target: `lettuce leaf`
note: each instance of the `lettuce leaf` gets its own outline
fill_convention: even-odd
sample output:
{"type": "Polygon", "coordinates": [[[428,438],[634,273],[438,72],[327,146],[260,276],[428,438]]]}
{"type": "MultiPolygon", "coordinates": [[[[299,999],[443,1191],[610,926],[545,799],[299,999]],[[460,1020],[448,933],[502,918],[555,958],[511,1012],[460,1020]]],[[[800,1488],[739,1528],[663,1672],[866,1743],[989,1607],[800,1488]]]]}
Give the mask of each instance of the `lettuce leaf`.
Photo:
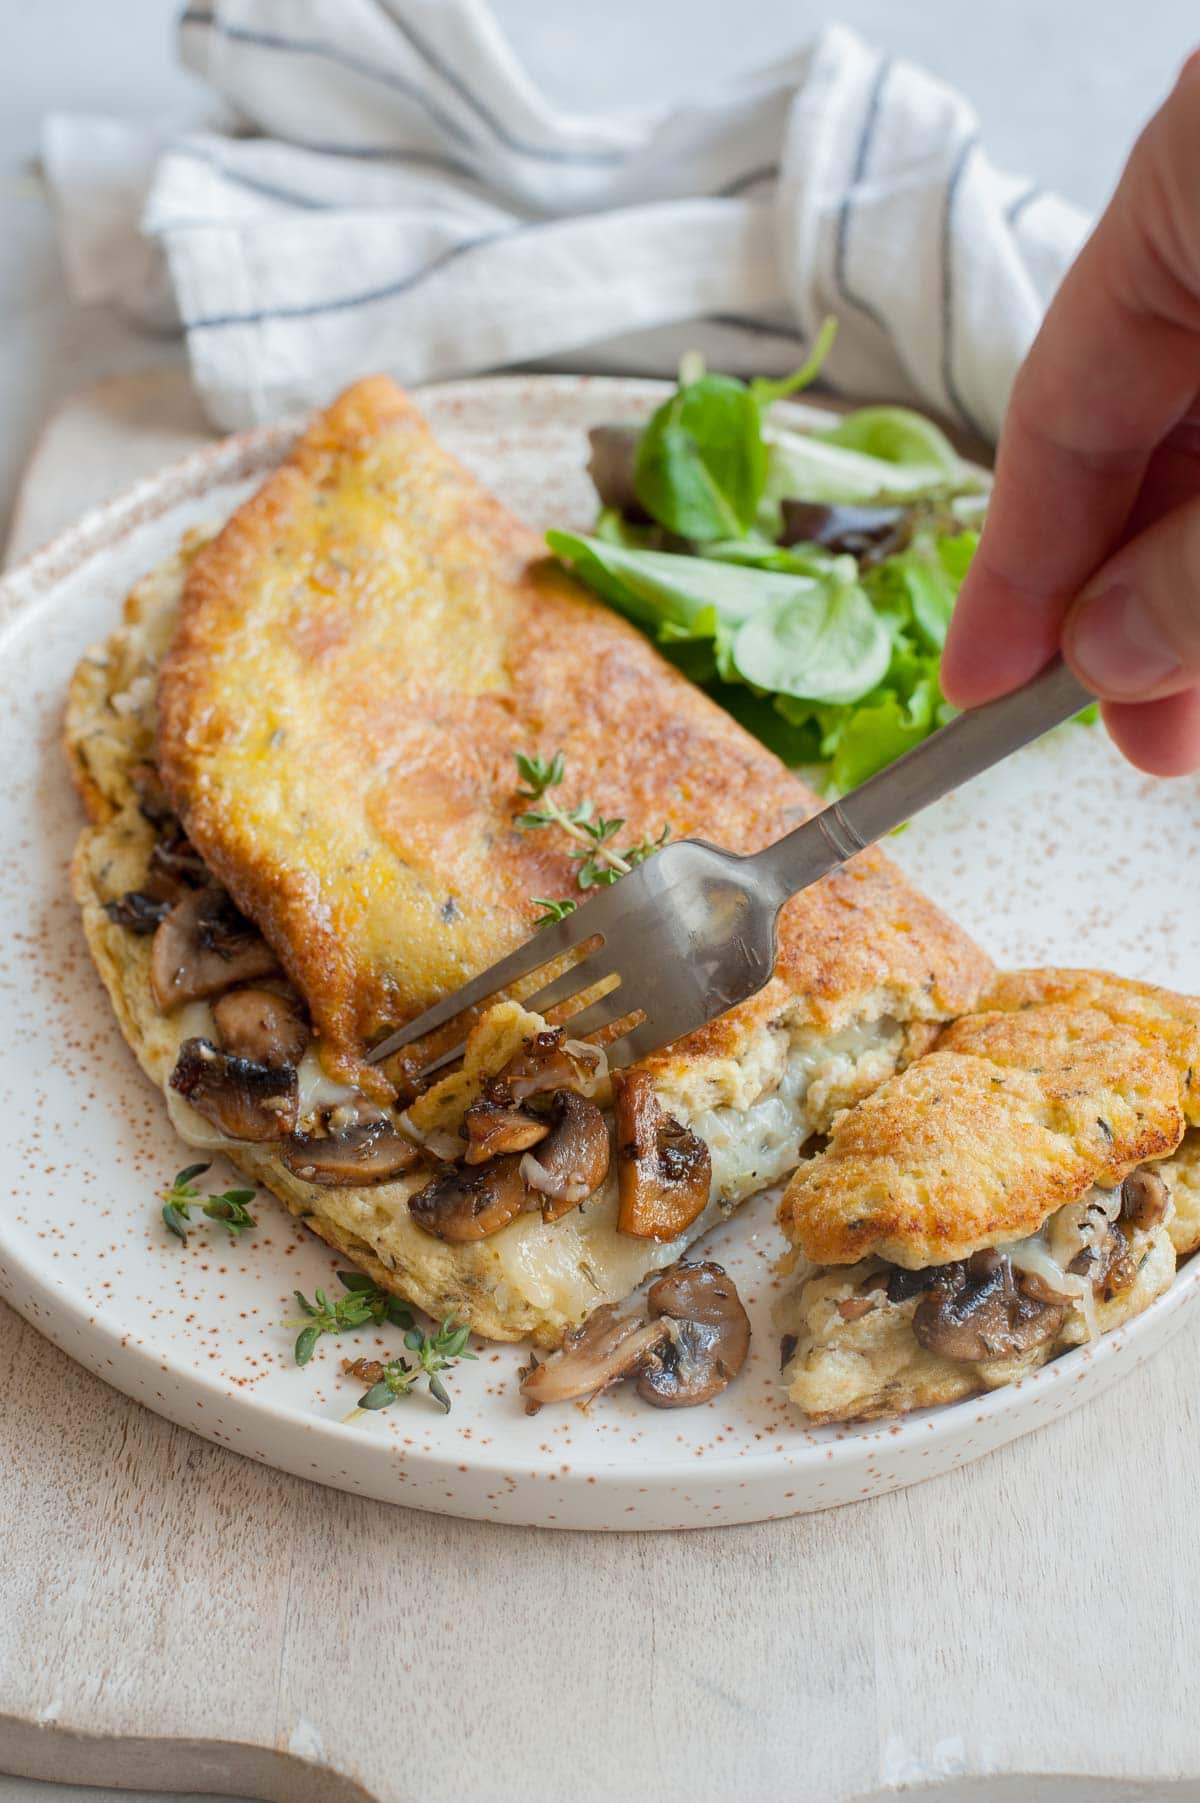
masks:
{"type": "Polygon", "coordinates": [[[846,792],[917,744],[952,715],[938,684],[939,659],[954,601],[979,535],[931,519],[918,526],[909,545],[859,572],[854,558],[810,546],[780,547],[755,537],[713,542],[700,557],[652,551],[631,543],[558,532],[547,534],[549,545],[586,584],[651,635],[665,654],[790,766],[824,764],[830,791],[846,792]]]}
{"type": "MultiPolygon", "coordinates": [[[[714,671],[725,681],[741,681],[758,690],[825,704],[848,704],[871,692],[885,676],[892,656],[891,634],[860,584],[855,559],[846,556],[796,560],[800,568],[761,567],[720,559],[633,549],[597,538],[551,531],[546,542],[594,590],[653,635],[670,657],[685,643],[709,642],[714,671]]],[[[689,674],[705,666],[690,652],[689,674]]]]}

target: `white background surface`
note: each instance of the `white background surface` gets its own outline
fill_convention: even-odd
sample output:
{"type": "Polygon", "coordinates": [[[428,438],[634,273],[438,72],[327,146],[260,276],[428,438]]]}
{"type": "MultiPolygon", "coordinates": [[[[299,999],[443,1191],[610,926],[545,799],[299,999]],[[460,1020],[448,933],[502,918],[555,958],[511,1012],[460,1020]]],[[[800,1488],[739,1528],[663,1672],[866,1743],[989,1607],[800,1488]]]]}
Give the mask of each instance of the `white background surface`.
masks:
{"type": "MultiPolygon", "coordinates": [[[[40,115],[54,105],[151,113],[198,105],[202,93],[172,62],[173,7],[164,0],[23,0],[6,0],[5,55],[0,64],[0,541],[21,462],[48,407],[74,387],[109,374],[171,360],[172,345],[133,336],[109,315],[77,313],[63,294],[49,213],[33,168],[40,115]]],[[[1157,0],[1137,8],[1118,0],[999,0],[985,7],[951,0],[845,0],[836,14],[878,41],[925,62],[971,94],[996,158],[1061,189],[1092,208],[1101,205],[1139,125],[1165,90],[1200,32],[1190,0],[1157,0]]],[[[604,7],[578,8],[553,0],[497,0],[497,10],[532,72],[555,97],[572,104],[640,102],[720,76],[721,72],[777,55],[802,41],[828,15],[810,4],[765,0],[733,9],[723,0],[605,0],[604,7]]],[[[91,1803],[99,1794],[0,1778],[0,1803],[91,1803]]]]}

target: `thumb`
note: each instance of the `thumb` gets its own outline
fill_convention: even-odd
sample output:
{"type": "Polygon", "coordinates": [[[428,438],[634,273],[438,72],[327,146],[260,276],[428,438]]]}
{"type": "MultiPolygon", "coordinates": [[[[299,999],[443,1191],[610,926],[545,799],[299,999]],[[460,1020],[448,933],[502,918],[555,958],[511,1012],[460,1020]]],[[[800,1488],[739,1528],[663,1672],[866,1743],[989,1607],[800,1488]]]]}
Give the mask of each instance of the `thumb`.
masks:
{"type": "Polygon", "coordinates": [[[1144,702],[1176,694],[1200,683],[1200,500],[1193,500],[1169,513],[1120,548],[1096,574],[1073,605],[1062,632],[1066,657],[1085,685],[1106,700],[1144,702]]]}

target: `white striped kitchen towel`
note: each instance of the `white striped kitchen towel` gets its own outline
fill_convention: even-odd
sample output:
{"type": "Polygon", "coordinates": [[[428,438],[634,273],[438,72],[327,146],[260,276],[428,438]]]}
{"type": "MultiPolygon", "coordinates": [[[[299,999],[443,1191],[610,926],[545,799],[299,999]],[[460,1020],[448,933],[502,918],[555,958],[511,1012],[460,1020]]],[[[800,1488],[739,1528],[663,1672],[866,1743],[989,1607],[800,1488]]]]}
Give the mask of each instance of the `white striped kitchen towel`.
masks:
{"type": "Polygon", "coordinates": [[[158,325],[173,314],[185,333],[196,385],[214,423],[230,429],[320,401],[363,371],[384,368],[409,383],[524,363],[671,374],[682,349],[696,345],[721,369],[779,371],[798,361],[824,314],[837,314],[841,329],[825,375],[840,393],[922,403],[994,438],[1015,371],[1088,222],[1061,199],[991,164],[965,99],[928,74],[834,25],[799,54],[668,107],[577,117],[555,111],[528,81],[483,0],[202,0],[181,14],[181,54],[228,108],[224,129],[143,128],[68,114],[46,121],[43,158],[59,208],[67,272],[80,299],[113,299],[158,325]]]}

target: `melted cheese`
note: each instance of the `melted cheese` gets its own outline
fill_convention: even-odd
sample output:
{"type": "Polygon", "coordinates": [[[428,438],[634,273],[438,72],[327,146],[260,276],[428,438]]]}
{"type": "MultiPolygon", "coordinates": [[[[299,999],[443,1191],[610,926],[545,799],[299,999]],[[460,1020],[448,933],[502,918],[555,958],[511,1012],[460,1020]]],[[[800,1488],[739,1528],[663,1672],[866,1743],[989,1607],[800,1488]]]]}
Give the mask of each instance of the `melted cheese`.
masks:
{"type": "MultiPolygon", "coordinates": [[[[804,1140],[826,1123],[831,1103],[894,1068],[902,1052],[905,1031],[889,1016],[855,1023],[822,1041],[808,1029],[794,1036],[781,1059],[775,1058],[765,1093],[747,1107],[714,1107],[691,1115],[679,1107],[678,1118],[708,1142],[713,1163],[709,1206],[683,1238],[661,1244],[620,1234],[616,1226],[618,1206],[615,1169],[595,1197],[549,1226],[536,1211],[524,1214],[480,1245],[490,1264],[500,1306],[510,1291],[540,1309],[577,1321],[599,1302],[625,1296],[649,1275],[675,1261],[686,1246],[715,1224],[742,1198],[781,1180],[796,1166],[804,1140]]],[[[361,1192],[361,1210],[374,1212],[372,1241],[402,1263],[431,1249],[430,1242],[408,1215],[408,1196],[427,1181],[427,1173],[361,1192]]],[[[314,1108],[343,1101],[355,1093],[325,1077],[311,1048],[300,1067],[301,1116],[314,1108]]],[[[177,1130],[191,1144],[213,1151],[231,1143],[164,1083],[168,1107],[177,1130]]],[[[215,1036],[210,1008],[202,1003],[180,1010],[177,1037],[215,1036]]],[[[343,1191],[330,1204],[348,1209],[351,1197],[343,1191]]]]}

